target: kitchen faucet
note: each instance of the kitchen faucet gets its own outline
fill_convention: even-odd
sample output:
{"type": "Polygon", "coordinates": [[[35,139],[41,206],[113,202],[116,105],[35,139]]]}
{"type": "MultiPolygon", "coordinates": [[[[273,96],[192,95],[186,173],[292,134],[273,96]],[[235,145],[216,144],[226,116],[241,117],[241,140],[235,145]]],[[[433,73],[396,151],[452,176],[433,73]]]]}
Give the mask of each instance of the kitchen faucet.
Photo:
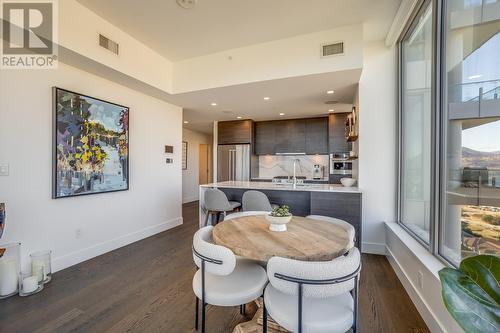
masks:
{"type": "Polygon", "coordinates": [[[300,168],[300,160],[298,159],[294,159],[293,162],[293,175],[292,180],[293,188],[296,188],[297,183],[296,166],[298,163],[300,168]]]}

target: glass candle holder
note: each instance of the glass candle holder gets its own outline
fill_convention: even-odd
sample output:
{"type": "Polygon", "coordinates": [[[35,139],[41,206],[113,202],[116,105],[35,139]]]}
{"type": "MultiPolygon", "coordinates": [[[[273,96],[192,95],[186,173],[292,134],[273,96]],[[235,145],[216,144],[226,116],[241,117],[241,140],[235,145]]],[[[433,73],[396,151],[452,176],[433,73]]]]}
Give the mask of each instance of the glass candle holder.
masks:
{"type": "Polygon", "coordinates": [[[43,282],[39,282],[38,280],[38,276],[32,272],[30,273],[20,273],[19,278],[19,296],[26,297],[24,296],[29,296],[37,293],[41,291],[44,287],[43,282]]]}
{"type": "Polygon", "coordinates": [[[31,270],[32,274],[37,276],[39,282],[43,283],[43,284],[47,283],[51,281],[51,251],[41,251],[39,252],[35,252],[30,255],[31,261],[31,270]]]}
{"type": "Polygon", "coordinates": [[[21,270],[20,263],[20,243],[11,243],[13,244],[0,245],[0,299],[2,299],[18,294],[19,289],[19,275],[21,270]]]}

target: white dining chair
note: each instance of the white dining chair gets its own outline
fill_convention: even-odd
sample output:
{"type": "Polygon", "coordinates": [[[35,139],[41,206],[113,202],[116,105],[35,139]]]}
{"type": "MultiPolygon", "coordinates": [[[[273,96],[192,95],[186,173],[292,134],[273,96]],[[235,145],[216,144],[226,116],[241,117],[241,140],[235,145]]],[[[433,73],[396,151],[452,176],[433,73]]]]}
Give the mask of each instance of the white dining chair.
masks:
{"type": "Polygon", "coordinates": [[[348,235],[350,243],[349,244],[347,248],[349,249],[355,246],[355,239],[356,237],[355,232],[355,228],[349,223],[343,220],[336,218],[329,217],[320,215],[310,215],[305,218],[307,218],[324,221],[327,222],[334,224],[340,227],[346,231],[348,235]]]}
{"type": "Polygon", "coordinates": [[[224,220],[229,220],[234,219],[239,217],[248,216],[269,215],[269,211],[245,211],[243,212],[238,212],[229,214],[224,217],[224,220]]]}
{"type": "Polygon", "coordinates": [[[266,288],[264,294],[265,309],[264,314],[264,322],[267,321],[267,313],[280,325],[291,332],[324,333],[344,333],[352,329],[355,333],[357,329],[359,274],[361,269],[360,254],[358,249],[354,247],[346,254],[331,261],[323,262],[308,262],[279,257],[273,257],[268,261],[267,272],[270,283],[266,288]]]}
{"type": "Polygon", "coordinates": [[[250,302],[258,298],[263,295],[263,291],[268,281],[266,273],[262,267],[246,261],[238,261],[232,251],[225,247],[213,244],[212,239],[213,226],[208,226],[200,229],[196,232],[193,238],[193,259],[198,268],[193,279],[193,288],[196,298],[195,326],[198,331],[199,303],[201,299],[201,321],[202,333],[205,333],[205,309],[207,304],[218,306],[236,306],[240,305],[240,312],[242,312],[242,305],[250,302]]]}

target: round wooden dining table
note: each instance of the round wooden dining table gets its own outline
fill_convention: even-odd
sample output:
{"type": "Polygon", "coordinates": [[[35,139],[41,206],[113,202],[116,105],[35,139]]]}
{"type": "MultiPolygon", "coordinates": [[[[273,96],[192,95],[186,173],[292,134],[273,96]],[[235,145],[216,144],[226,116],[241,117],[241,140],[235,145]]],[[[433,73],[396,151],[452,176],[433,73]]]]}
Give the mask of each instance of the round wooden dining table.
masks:
{"type": "Polygon", "coordinates": [[[302,217],[294,216],[287,225],[287,231],[277,232],[269,230],[269,223],[263,215],[244,216],[221,222],[214,227],[213,234],[213,239],[216,244],[226,247],[233,251],[236,255],[264,263],[274,256],[282,257],[305,261],[329,261],[346,253],[349,249],[349,240],[347,232],[342,228],[329,222],[302,217]]]}

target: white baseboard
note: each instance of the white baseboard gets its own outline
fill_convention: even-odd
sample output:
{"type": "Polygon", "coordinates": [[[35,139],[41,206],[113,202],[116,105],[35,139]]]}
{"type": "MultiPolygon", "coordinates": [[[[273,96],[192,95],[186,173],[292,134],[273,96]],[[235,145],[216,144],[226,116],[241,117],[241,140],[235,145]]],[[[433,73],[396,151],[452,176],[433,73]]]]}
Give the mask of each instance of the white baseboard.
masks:
{"type": "Polygon", "coordinates": [[[363,242],[361,252],[364,253],[375,254],[382,255],[386,255],[386,245],[381,243],[371,243],[363,242]]]}
{"type": "Polygon", "coordinates": [[[61,270],[98,256],[124,246],[167,230],[180,225],[183,223],[182,216],[162,223],[136,231],[132,233],[128,234],[82,249],[54,259],[52,265],[53,272],[61,270]]]}
{"type": "Polygon", "coordinates": [[[191,202],[198,201],[199,197],[197,196],[193,196],[191,197],[187,197],[182,199],[182,202],[183,204],[191,202]]]}
{"type": "Polygon", "coordinates": [[[432,312],[430,310],[428,305],[426,304],[417,288],[408,277],[405,271],[389,248],[386,248],[387,254],[386,256],[394,271],[398,277],[409,296],[412,301],[425,322],[429,328],[433,333],[444,333],[444,331],[432,312]]]}

